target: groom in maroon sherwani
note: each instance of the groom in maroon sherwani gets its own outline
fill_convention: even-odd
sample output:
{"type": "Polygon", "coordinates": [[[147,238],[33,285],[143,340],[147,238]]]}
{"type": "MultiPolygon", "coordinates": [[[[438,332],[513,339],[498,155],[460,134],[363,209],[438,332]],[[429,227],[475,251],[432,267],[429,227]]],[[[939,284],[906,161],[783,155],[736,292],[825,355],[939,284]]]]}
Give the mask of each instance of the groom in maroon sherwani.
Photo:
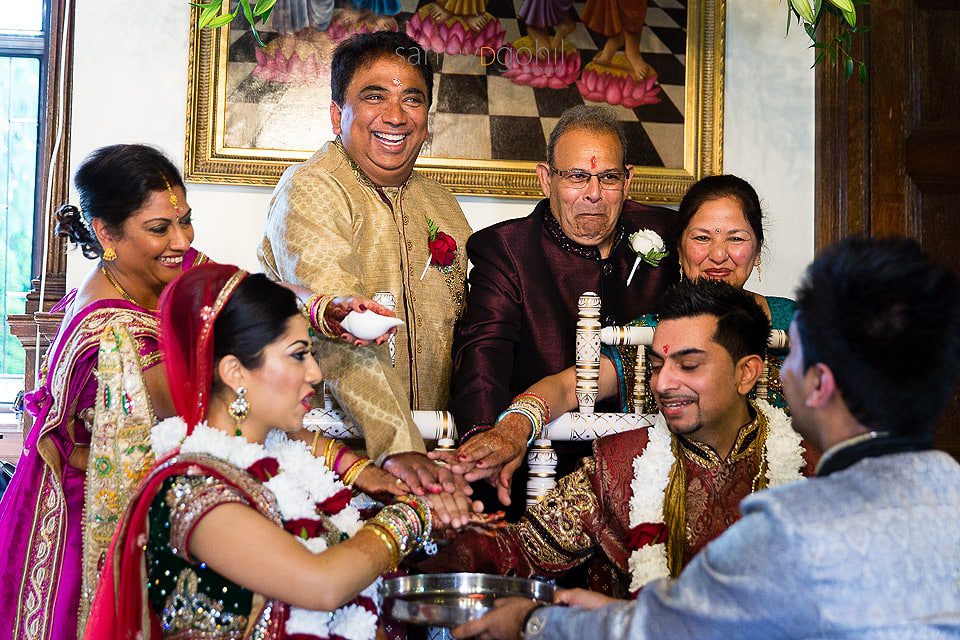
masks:
{"type": "MultiPolygon", "coordinates": [[[[454,335],[451,408],[461,441],[491,426],[516,395],[538,380],[573,366],[578,297],[589,290],[601,297],[601,321],[604,326],[624,324],[643,314],[655,312],[655,302],[678,277],[678,262],[672,251],[657,268],[642,263],[628,288],[626,281],[636,255],[629,246],[628,235],[646,228],[667,239],[674,212],[666,208],[645,206],[626,199],[632,171],[625,161],[625,139],[622,126],[613,111],[599,107],[579,106],[565,112],[549,138],[546,163],[536,168],[545,197],[528,217],[507,221],[474,233],[467,243],[467,254],[472,264],[465,313],[454,335]]],[[[590,453],[588,446],[578,443],[557,443],[560,476],[570,473],[577,459],[590,453]]],[[[510,520],[520,516],[525,501],[526,465],[522,466],[513,485],[510,520]]],[[[484,501],[499,508],[495,495],[484,501]]],[[[481,493],[490,489],[476,485],[481,493]]]]}
{"type": "MultiPolygon", "coordinates": [[[[474,571],[525,577],[572,578],[572,586],[584,586],[617,597],[625,597],[656,577],[675,576],[696,553],[740,518],[739,502],[751,492],[812,476],[816,459],[792,428],[786,413],[763,401],[751,402],[746,398],[761,374],[770,322],[751,294],[726,283],[706,280],[681,282],[663,297],[651,352],[651,389],[661,411],[656,425],[596,440],[593,455],[585,459],[518,522],[495,533],[468,531],[421,567],[430,571],[474,571]],[[586,585],[581,573],[570,574],[579,567],[586,567],[586,585]]],[[[570,397],[553,378],[533,387],[547,398],[570,397]]],[[[615,383],[601,382],[601,395],[615,394],[615,383]]]]}

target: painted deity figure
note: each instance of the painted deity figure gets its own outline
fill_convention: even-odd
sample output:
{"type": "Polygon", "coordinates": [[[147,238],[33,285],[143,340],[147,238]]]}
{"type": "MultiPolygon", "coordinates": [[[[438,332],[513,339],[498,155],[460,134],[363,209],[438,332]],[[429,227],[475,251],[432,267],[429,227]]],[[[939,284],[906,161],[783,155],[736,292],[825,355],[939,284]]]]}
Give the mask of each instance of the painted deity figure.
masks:
{"type": "Polygon", "coordinates": [[[622,51],[627,66],[634,79],[639,81],[656,74],[653,68],[643,60],[640,50],[640,34],[645,23],[648,7],[648,0],[587,0],[581,20],[591,30],[607,38],[604,47],[593,60],[594,63],[607,66],[623,66],[623,61],[618,59],[617,53],[622,51]]]}
{"type": "Polygon", "coordinates": [[[436,0],[418,9],[407,24],[407,33],[425,47],[439,53],[454,55],[482,55],[484,51],[490,50],[495,52],[503,46],[505,31],[496,18],[487,11],[488,0],[436,0]]]}
{"type": "Polygon", "coordinates": [[[551,50],[561,49],[565,38],[573,32],[576,25],[570,14],[570,10],[573,4],[573,0],[526,0],[520,10],[518,16],[525,24],[528,34],[532,41],[534,50],[546,49],[551,50]],[[551,28],[555,31],[552,37],[548,34],[551,28]]]}

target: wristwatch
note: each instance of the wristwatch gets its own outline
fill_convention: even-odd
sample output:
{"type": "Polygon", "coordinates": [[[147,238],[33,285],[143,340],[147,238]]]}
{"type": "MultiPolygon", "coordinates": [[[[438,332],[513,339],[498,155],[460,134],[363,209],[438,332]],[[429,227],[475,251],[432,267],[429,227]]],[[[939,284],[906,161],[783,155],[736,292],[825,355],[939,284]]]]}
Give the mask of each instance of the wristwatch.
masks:
{"type": "Polygon", "coordinates": [[[522,632],[522,638],[541,638],[544,632],[547,624],[546,608],[550,605],[540,605],[531,609],[525,617],[522,632]]]}

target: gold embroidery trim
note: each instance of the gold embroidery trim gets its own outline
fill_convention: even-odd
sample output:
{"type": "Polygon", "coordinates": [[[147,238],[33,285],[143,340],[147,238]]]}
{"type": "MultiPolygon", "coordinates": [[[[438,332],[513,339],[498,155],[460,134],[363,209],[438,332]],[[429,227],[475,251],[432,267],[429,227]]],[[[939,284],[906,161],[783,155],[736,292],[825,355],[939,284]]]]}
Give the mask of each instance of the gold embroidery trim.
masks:
{"type": "Polygon", "coordinates": [[[514,526],[527,552],[535,559],[546,564],[568,564],[572,561],[589,554],[594,547],[594,542],[583,526],[584,519],[598,512],[600,507],[585,470],[581,468],[559,481],[555,490],[551,491],[544,499],[528,509],[526,516],[514,526]]]}
{"type": "Polygon", "coordinates": [[[683,439],[681,447],[684,457],[706,469],[714,468],[723,464],[730,464],[755,455],[762,455],[762,447],[767,426],[767,419],[751,400],[750,407],[754,415],[753,420],[739,430],[729,456],[724,461],[712,448],[688,439],[683,439]]]}
{"type": "Polygon", "coordinates": [[[172,483],[165,496],[165,502],[170,508],[170,546],[173,553],[189,563],[195,562],[188,549],[189,536],[200,519],[214,508],[222,504],[233,503],[248,504],[247,500],[236,488],[221,482],[211,476],[182,476],[172,483]]]}
{"type": "Polygon", "coordinates": [[[218,638],[238,638],[247,626],[247,617],[243,615],[227,612],[222,602],[214,599],[199,591],[197,575],[188,568],[181,571],[178,575],[173,592],[166,599],[161,616],[161,623],[165,636],[187,632],[187,637],[218,638]],[[188,633],[192,631],[203,635],[188,633]]]}

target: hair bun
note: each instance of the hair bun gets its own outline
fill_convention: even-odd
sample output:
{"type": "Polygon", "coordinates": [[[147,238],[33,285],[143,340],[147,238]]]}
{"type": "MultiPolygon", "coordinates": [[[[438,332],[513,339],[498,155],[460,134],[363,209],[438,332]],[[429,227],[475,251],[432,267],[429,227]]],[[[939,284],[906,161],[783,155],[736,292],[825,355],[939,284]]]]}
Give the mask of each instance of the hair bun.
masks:
{"type": "Polygon", "coordinates": [[[88,224],[79,208],[71,204],[63,204],[55,213],[57,220],[55,228],[55,234],[60,237],[67,237],[71,243],[79,246],[84,256],[91,259],[99,258],[102,254],[102,249],[97,239],[88,224]]]}

